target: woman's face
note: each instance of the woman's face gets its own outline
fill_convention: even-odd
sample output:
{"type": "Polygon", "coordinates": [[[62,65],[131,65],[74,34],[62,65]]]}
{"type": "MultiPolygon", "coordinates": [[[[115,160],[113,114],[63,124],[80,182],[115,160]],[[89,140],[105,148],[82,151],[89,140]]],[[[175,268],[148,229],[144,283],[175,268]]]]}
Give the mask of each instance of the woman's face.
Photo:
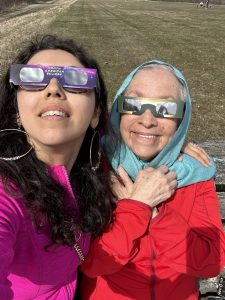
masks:
{"type": "MultiPolygon", "coordinates": [[[[81,94],[71,93],[64,90],[59,84],[57,79],[53,78],[45,89],[40,91],[34,91],[18,90],[17,97],[19,114],[22,125],[30,137],[30,141],[37,153],[53,151],[69,155],[73,153],[73,156],[77,156],[85,135],[87,129],[90,125],[93,129],[97,126],[99,119],[99,112],[95,110],[95,94],[93,89],[81,94]]],[[[65,66],[84,67],[76,57],[66,51],[60,50],[44,50],[37,53],[29,60],[27,64],[36,64],[54,66],[65,66]]]]}
{"type": "MultiPolygon", "coordinates": [[[[161,118],[155,118],[149,109],[146,109],[142,115],[133,115],[123,114],[121,118],[120,131],[123,139],[125,143],[138,157],[144,161],[150,160],[160,152],[164,148],[171,138],[176,130],[177,126],[177,122],[176,119],[161,118]]],[[[137,73],[132,80],[125,93],[126,96],[141,97],[146,97],[178,100],[180,95],[179,90],[179,83],[175,76],[167,69],[159,68],[153,68],[151,69],[144,69],[137,73]]]]}

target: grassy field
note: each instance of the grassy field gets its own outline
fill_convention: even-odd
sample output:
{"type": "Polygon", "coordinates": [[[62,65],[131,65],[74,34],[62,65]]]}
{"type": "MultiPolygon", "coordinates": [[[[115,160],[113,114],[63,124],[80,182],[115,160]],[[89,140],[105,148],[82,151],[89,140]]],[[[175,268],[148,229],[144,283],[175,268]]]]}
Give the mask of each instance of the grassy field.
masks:
{"type": "Polygon", "coordinates": [[[66,12],[60,13],[52,23],[46,29],[46,33],[51,33],[66,37],[71,37],[83,44],[98,60],[102,68],[109,92],[109,98],[111,102],[115,93],[124,78],[134,67],[147,60],[156,59],[164,60],[176,66],[183,71],[189,84],[193,100],[193,117],[189,137],[194,141],[217,140],[225,140],[225,29],[225,6],[214,6],[209,9],[203,9],[197,8],[196,4],[152,1],[118,0],[78,0],[66,12]]]}
{"type": "Polygon", "coordinates": [[[51,25],[48,31],[67,37],[72,37],[85,45],[98,60],[103,70],[109,91],[110,100],[112,101],[114,95],[121,82],[129,71],[144,61],[154,59],[164,60],[173,64],[183,71],[189,84],[193,100],[193,117],[189,136],[196,141],[215,140],[225,139],[225,29],[225,6],[215,6],[209,9],[198,9],[195,4],[185,3],[171,3],[151,1],[119,0],[78,0],[65,14],[59,16],[51,25]]]}

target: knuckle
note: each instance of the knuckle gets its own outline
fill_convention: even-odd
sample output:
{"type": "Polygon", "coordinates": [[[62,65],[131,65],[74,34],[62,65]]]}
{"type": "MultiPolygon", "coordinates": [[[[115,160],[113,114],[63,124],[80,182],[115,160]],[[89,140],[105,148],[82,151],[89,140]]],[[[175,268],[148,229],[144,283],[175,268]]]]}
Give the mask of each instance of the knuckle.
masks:
{"type": "Polygon", "coordinates": [[[159,169],[156,169],[155,171],[155,175],[159,177],[162,177],[163,179],[164,175],[159,169]]]}

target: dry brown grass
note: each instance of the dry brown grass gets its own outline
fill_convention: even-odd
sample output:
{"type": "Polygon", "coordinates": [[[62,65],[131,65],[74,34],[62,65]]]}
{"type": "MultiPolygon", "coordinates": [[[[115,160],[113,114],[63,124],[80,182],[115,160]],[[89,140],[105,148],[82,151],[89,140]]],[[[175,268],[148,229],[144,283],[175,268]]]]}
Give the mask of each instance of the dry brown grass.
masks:
{"type": "Polygon", "coordinates": [[[1,41],[0,46],[0,73],[16,54],[25,41],[29,40],[37,34],[42,34],[47,30],[48,26],[62,11],[67,9],[72,4],[76,2],[76,0],[54,0],[47,4],[37,4],[18,8],[17,10],[10,10],[5,17],[3,13],[2,18],[0,13],[0,37],[1,41]]]}
{"type": "MultiPolygon", "coordinates": [[[[17,9],[17,8],[25,5],[26,4],[31,4],[36,3],[39,1],[37,0],[1,0],[0,11],[8,11],[10,8],[10,10],[17,9]]],[[[47,0],[45,1],[50,1],[48,0],[47,0]]]]}

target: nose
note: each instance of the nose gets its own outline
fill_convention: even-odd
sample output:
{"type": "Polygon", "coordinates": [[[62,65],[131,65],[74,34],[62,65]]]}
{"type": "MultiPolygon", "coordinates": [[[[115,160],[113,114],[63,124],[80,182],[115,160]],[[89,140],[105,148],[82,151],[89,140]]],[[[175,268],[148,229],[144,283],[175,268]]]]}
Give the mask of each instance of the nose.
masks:
{"type": "Polygon", "coordinates": [[[51,97],[56,98],[58,98],[62,100],[65,99],[66,96],[64,91],[57,78],[52,78],[47,86],[44,91],[45,92],[45,96],[47,99],[51,97]]]}
{"type": "Polygon", "coordinates": [[[143,125],[144,127],[149,128],[153,126],[157,126],[158,122],[157,123],[157,118],[153,115],[150,109],[146,109],[140,116],[139,119],[139,123],[143,125]]]}

